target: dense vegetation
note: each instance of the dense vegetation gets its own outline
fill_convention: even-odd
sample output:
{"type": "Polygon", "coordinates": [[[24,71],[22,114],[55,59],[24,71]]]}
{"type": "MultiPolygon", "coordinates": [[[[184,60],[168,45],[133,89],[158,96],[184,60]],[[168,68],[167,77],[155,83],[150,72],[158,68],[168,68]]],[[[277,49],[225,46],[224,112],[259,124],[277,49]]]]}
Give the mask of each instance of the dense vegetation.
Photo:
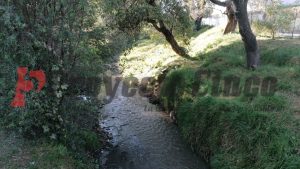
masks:
{"type": "Polygon", "coordinates": [[[300,163],[299,148],[300,137],[299,132],[299,86],[300,82],[299,55],[299,39],[289,39],[283,38],[276,40],[264,37],[258,37],[258,42],[261,49],[261,65],[256,71],[249,71],[245,67],[243,54],[244,50],[237,33],[223,36],[220,28],[206,27],[192,38],[190,49],[198,57],[200,61],[188,61],[176,56],[164,41],[153,32],[149,38],[140,40],[137,46],[133,48],[130,54],[121,56],[121,65],[124,70],[124,74],[128,76],[155,76],[158,82],[162,82],[160,90],[158,94],[162,105],[166,112],[176,113],[178,125],[185,140],[191,145],[192,149],[206,159],[213,168],[299,168],[300,163]],[[239,89],[244,89],[247,78],[257,76],[262,80],[267,77],[274,77],[278,80],[275,94],[270,96],[252,95],[242,92],[241,95],[231,96],[232,92],[227,96],[223,94],[226,77],[240,77],[239,89]],[[204,72],[211,72],[211,76],[207,80],[204,74],[202,82],[196,93],[195,86],[198,78],[194,74],[200,70],[204,72]],[[203,38],[210,41],[205,44],[201,43],[203,38]],[[160,79],[171,69],[163,81],[160,79]],[[220,95],[213,94],[219,88],[220,95]],[[219,82],[219,87],[214,86],[216,81],[219,82]],[[158,58],[157,52],[161,53],[158,58]]]}
{"type": "MultiPolygon", "coordinates": [[[[236,6],[239,12],[227,13],[240,26],[240,34],[231,29],[232,34],[223,37],[221,29],[201,25],[201,18],[212,13],[211,9],[204,9],[209,1],[201,0],[197,1],[187,0],[177,1],[165,0],[4,0],[0,0],[0,103],[0,149],[0,166],[6,168],[98,168],[98,155],[104,139],[98,124],[101,101],[96,98],[101,81],[100,74],[117,61],[125,76],[139,75],[147,77],[174,69],[164,78],[158,80],[162,82],[159,93],[160,100],[166,111],[175,112],[183,136],[195,151],[207,160],[213,168],[280,168],[295,169],[300,168],[299,145],[300,140],[299,131],[299,86],[300,82],[299,53],[299,40],[282,39],[275,41],[268,38],[259,37],[258,42],[252,32],[247,15],[247,1],[230,0],[226,1],[209,0],[214,3],[228,8],[227,12],[236,6]],[[224,85],[227,77],[239,77],[241,81],[238,88],[243,89],[247,78],[253,76],[264,78],[269,76],[277,78],[278,82],[276,95],[268,96],[242,94],[235,97],[216,96],[210,93],[220,90],[211,79],[205,80],[195,92],[195,83],[198,83],[195,73],[199,70],[214,72],[213,79],[220,79],[220,86],[224,85]],[[17,108],[10,106],[15,95],[18,76],[17,71],[19,67],[26,67],[28,71],[41,70],[46,74],[47,83],[41,92],[24,92],[26,96],[26,106],[17,108]],[[92,99],[82,99],[79,95],[92,95],[92,99]],[[259,59],[261,55],[261,66],[257,68],[259,59]],[[258,50],[257,42],[262,49],[258,50]],[[250,67],[257,70],[250,71],[250,67]]],[[[282,11],[289,11],[279,3],[269,7],[266,20],[254,23],[257,33],[263,33],[262,29],[269,31],[274,39],[279,30],[286,29],[292,18],[291,12],[281,16],[282,11]]],[[[34,89],[39,83],[26,74],[25,79],[34,82],[34,89]]]]}
{"type": "MultiPolygon", "coordinates": [[[[1,72],[0,91],[1,95],[0,106],[1,126],[13,132],[18,132],[26,138],[37,141],[36,145],[43,144],[38,140],[42,139],[48,144],[54,144],[53,150],[49,149],[49,145],[42,146],[42,152],[53,154],[61,152],[65,157],[69,152],[75,155],[71,157],[85,157],[92,157],[93,153],[101,147],[101,141],[100,136],[95,128],[98,124],[98,103],[94,101],[89,102],[83,102],[79,100],[71,101],[78,104],[70,104],[70,100],[75,96],[79,94],[84,94],[80,88],[75,89],[76,82],[69,80],[74,78],[79,81],[83,81],[87,78],[96,78],[103,68],[103,60],[109,56],[115,54],[117,50],[113,51],[112,39],[108,43],[108,32],[99,24],[97,24],[99,12],[99,4],[95,1],[89,1],[85,0],[79,1],[67,0],[53,1],[41,0],[7,1],[5,0],[0,2],[0,66],[1,72]],[[14,96],[18,77],[16,72],[18,67],[27,67],[28,71],[37,70],[41,70],[45,72],[47,81],[46,85],[40,93],[32,92],[26,93],[26,107],[14,108],[10,106],[14,96]],[[56,144],[58,151],[60,152],[56,152],[56,144]]],[[[75,165],[83,168],[86,163],[82,162],[83,166],[75,165]]],[[[51,168],[50,163],[48,167],[51,168]]]]}
{"type": "Polygon", "coordinates": [[[300,167],[299,148],[299,117],[293,112],[298,110],[296,100],[299,100],[299,86],[299,63],[294,61],[299,59],[298,55],[300,51],[298,47],[299,43],[295,44],[292,43],[286,44],[284,49],[273,48],[278,42],[267,40],[261,42],[262,46],[262,59],[263,65],[254,72],[246,71],[243,67],[243,63],[241,54],[242,48],[241,44],[234,42],[222,47],[222,45],[227,39],[221,38],[214,44],[209,45],[206,52],[200,55],[202,67],[189,67],[183,68],[170,72],[163,84],[160,97],[163,101],[165,109],[170,110],[174,109],[177,115],[178,124],[184,137],[191,145],[193,149],[207,159],[213,168],[288,168],[295,169],[300,167]],[[254,75],[261,78],[272,76],[278,78],[277,92],[273,95],[269,96],[255,95],[247,95],[247,93],[243,93],[239,96],[233,97],[224,96],[224,85],[226,77],[235,76],[240,77],[241,83],[237,85],[243,90],[246,79],[254,75]],[[205,77],[200,86],[198,95],[195,96],[194,87],[197,80],[194,73],[199,70],[209,70],[219,72],[206,79],[205,77]],[[214,86],[213,79],[220,75],[220,86],[214,86]],[[213,96],[213,90],[222,90],[219,97],[213,96]],[[202,91],[207,91],[203,96],[202,91]]]}

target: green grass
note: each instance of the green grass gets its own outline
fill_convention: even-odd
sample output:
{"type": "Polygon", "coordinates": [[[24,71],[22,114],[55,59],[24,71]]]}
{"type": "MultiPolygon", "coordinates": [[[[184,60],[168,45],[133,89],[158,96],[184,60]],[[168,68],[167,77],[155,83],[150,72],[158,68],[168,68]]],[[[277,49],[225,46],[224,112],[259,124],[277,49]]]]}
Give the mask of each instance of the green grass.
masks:
{"type": "MultiPolygon", "coordinates": [[[[64,131],[59,140],[50,140],[46,137],[36,138],[29,135],[19,134],[22,128],[11,127],[15,125],[6,126],[7,122],[4,123],[4,119],[0,119],[0,167],[2,169],[17,169],[21,168],[36,169],[70,169],[79,168],[77,169],[94,168],[99,165],[96,156],[96,151],[102,147],[103,140],[95,127],[97,127],[99,115],[97,111],[99,103],[95,101],[87,102],[82,102],[82,101],[70,98],[66,98],[66,100],[63,104],[62,111],[65,113],[62,113],[64,121],[64,131]]],[[[11,112],[11,118],[15,123],[17,118],[21,114],[16,114],[16,116],[11,112]]]]}
{"type": "Polygon", "coordinates": [[[206,96],[193,96],[192,89],[192,85],[196,81],[191,77],[197,69],[193,68],[184,68],[170,72],[165,81],[161,91],[161,97],[168,109],[175,109],[178,118],[178,122],[184,137],[191,145],[195,151],[208,160],[212,168],[233,169],[245,168],[250,169],[284,168],[295,169],[300,168],[300,155],[299,151],[300,143],[299,125],[295,125],[300,121],[293,115],[293,108],[298,106],[291,103],[294,100],[300,100],[299,95],[292,99],[288,96],[299,91],[300,85],[299,62],[297,62],[300,58],[300,40],[284,40],[276,41],[265,39],[259,40],[261,51],[261,57],[262,65],[255,71],[250,71],[245,68],[245,55],[243,45],[236,35],[232,35],[218,38],[213,43],[209,44],[198,56],[200,58],[199,69],[218,72],[221,77],[221,81],[220,86],[224,85],[224,77],[229,76],[238,76],[241,80],[240,87],[242,90],[247,78],[253,76],[257,76],[263,79],[270,76],[278,78],[277,91],[274,96],[248,96],[243,94],[238,97],[212,97],[210,93],[212,89],[212,83],[211,79],[203,82],[200,89],[209,91],[206,96]]]}
{"type": "Polygon", "coordinates": [[[300,158],[295,152],[298,145],[297,140],[293,137],[295,133],[287,128],[290,119],[283,114],[279,117],[275,114],[267,112],[256,111],[241,102],[224,100],[211,97],[201,97],[191,102],[183,102],[177,110],[178,122],[185,139],[191,144],[194,150],[210,161],[212,168],[245,168],[249,169],[260,168],[293,168],[295,169],[300,167],[300,158]],[[289,163],[293,160],[293,164],[289,163]]]}
{"type": "Polygon", "coordinates": [[[213,97],[209,95],[193,97],[192,88],[194,80],[191,76],[195,71],[185,68],[171,72],[167,77],[161,91],[161,97],[165,104],[166,109],[175,109],[177,116],[179,126],[186,141],[191,144],[192,148],[209,162],[212,168],[244,168],[249,169],[264,168],[285,168],[296,169],[300,167],[299,140],[300,140],[299,129],[295,124],[300,121],[294,119],[286,98],[277,93],[273,96],[266,97],[262,96],[255,97],[242,95],[242,96],[233,98],[213,97]]]}
{"type": "Polygon", "coordinates": [[[7,169],[17,169],[21,168],[36,169],[73,169],[77,165],[77,161],[71,155],[67,148],[61,145],[53,145],[45,143],[37,143],[33,141],[29,141],[13,133],[7,133],[1,130],[0,133],[0,142],[1,142],[0,146],[1,150],[0,157],[0,168],[7,169]]]}
{"type": "MultiPolygon", "coordinates": [[[[41,140],[36,141],[24,139],[24,138],[13,132],[9,133],[3,130],[0,130],[0,150],[1,148],[0,157],[0,168],[3,169],[61,169],[66,169],[83,168],[81,169],[90,168],[95,168],[96,164],[93,158],[91,158],[89,154],[79,154],[72,151],[67,147],[61,144],[51,143],[41,140]]],[[[83,134],[82,139],[88,143],[86,149],[87,148],[93,148],[95,142],[93,137],[89,134],[83,134]],[[87,140],[89,137],[89,143],[87,140]]]]}

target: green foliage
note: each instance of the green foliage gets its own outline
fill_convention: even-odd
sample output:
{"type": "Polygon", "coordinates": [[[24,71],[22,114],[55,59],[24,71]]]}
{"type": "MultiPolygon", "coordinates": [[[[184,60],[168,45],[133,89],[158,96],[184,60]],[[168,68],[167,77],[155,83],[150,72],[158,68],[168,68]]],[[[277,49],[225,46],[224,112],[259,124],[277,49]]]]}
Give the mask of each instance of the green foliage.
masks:
{"type": "Polygon", "coordinates": [[[45,136],[55,138],[61,134],[63,120],[61,116],[60,106],[68,85],[66,79],[74,69],[82,73],[87,72],[95,76],[101,69],[101,55],[99,46],[104,45],[100,41],[105,39],[98,39],[96,35],[103,37],[101,31],[94,31],[88,32],[84,30],[93,30],[96,21],[95,8],[89,1],[82,1],[75,3],[71,3],[67,0],[57,1],[49,3],[46,1],[26,1],[5,1],[0,4],[3,12],[0,18],[1,39],[0,41],[1,61],[1,67],[5,68],[3,73],[4,78],[12,82],[1,84],[5,100],[5,108],[6,112],[1,112],[7,116],[7,118],[18,116],[15,120],[9,120],[8,125],[13,126],[20,127],[19,130],[27,136],[29,131],[31,136],[43,136],[43,127],[50,131],[45,136]],[[46,72],[47,80],[47,84],[41,94],[30,93],[27,97],[27,107],[19,109],[13,109],[9,107],[9,103],[12,99],[17,77],[16,76],[16,68],[20,66],[27,66],[29,70],[40,69],[46,72]],[[93,36],[89,35],[93,33],[93,36]]]}
{"type": "MultiPolygon", "coordinates": [[[[81,124],[75,124],[70,118],[79,118],[76,112],[81,109],[74,109],[68,114],[73,104],[64,104],[65,95],[73,85],[68,80],[69,76],[92,77],[96,77],[102,70],[103,60],[120,51],[113,45],[113,41],[107,37],[108,31],[97,24],[98,18],[98,1],[82,0],[78,1],[68,0],[51,1],[43,0],[26,0],[18,1],[2,0],[0,4],[0,66],[1,70],[0,77],[0,113],[1,123],[5,128],[16,130],[29,139],[45,138],[47,141],[51,141],[62,144],[73,152],[82,153],[84,151],[93,152],[100,146],[98,134],[90,127],[81,126],[81,124]],[[41,70],[45,71],[47,83],[44,89],[39,93],[32,91],[26,94],[26,106],[23,108],[13,108],[9,106],[14,96],[17,77],[16,68],[21,67],[28,67],[28,71],[35,70],[41,70]],[[71,140],[72,136],[77,136],[75,140],[71,140]],[[73,149],[72,144],[78,147],[73,149]],[[78,143],[82,139],[84,143],[78,143]]],[[[86,116],[97,113],[91,105],[85,105],[86,116]]],[[[98,116],[88,117],[79,116],[88,120],[91,124],[98,120],[98,116]]],[[[61,156],[56,156],[52,158],[56,160],[61,156]]]]}
{"type": "Polygon", "coordinates": [[[48,169],[59,168],[68,169],[72,169],[77,168],[75,169],[95,168],[95,165],[96,166],[92,160],[88,160],[82,159],[80,160],[74,157],[73,153],[65,146],[60,144],[55,145],[53,144],[41,143],[40,145],[36,145],[28,148],[30,152],[30,159],[28,168],[33,169],[41,169],[39,168],[48,169]]]}
{"type": "MultiPolygon", "coordinates": [[[[244,63],[243,61],[245,56],[242,55],[243,51],[243,45],[237,41],[233,41],[227,42],[229,38],[226,39],[221,39],[214,43],[213,43],[206,48],[206,53],[202,53],[198,56],[201,60],[201,68],[207,70],[214,72],[220,72],[224,75],[232,75],[239,76],[243,80],[253,75],[258,76],[262,79],[269,76],[276,77],[278,80],[277,90],[295,92],[298,90],[300,81],[299,80],[299,59],[298,55],[300,52],[298,41],[281,40],[276,41],[272,40],[260,40],[261,45],[260,49],[261,57],[261,65],[255,72],[247,71],[244,67],[244,63]],[[281,48],[277,47],[281,44],[281,48]]],[[[240,85],[244,85],[243,83],[240,85]]]]}
{"type": "Polygon", "coordinates": [[[254,22],[254,26],[258,33],[269,32],[269,33],[272,37],[274,39],[278,31],[286,30],[290,29],[290,27],[292,20],[292,13],[288,10],[284,8],[281,2],[282,1],[273,1],[267,6],[266,11],[266,16],[265,20],[259,21],[254,22]]]}
{"type": "MultiPolygon", "coordinates": [[[[48,168],[50,169],[52,167],[56,168],[57,167],[67,167],[69,166],[64,166],[67,164],[65,160],[70,160],[68,157],[70,155],[66,147],[65,147],[61,145],[53,146],[49,145],[45,145],[43,146],[37,147],[36,149],[32,151],[33,159],[35,161],[31,168],[37,168],[39,167],[48,168]],[[56,162],[54,166],[52,163],[54,161],[56,162]]],[[[69,163],[71,163],[73,162],[69,161],[69,163]]],[[[73,165],[71,164],[70,164],[68,165],[73,165]]]]}
{"type": "Polygon", "coordinates": [[[93,153],[101,148],[101,141],[100,134],[97,129],[98,129],[98,124],[99,116],[98,112],[99,107],[95,106],[100,104],[96,100],[84,101],[79,100],[75,100],[71,98],[67,98],[64,102],[63,107],[63,119],[65,119],[64,128],[65,129],[64,134],[62,141],[65,145],[74,151],[78,153],[82,153],[87,152],[93,153]]]}
{"type": "MultiPolygon", "coordinates": [[[[244,49],[242,45],[238,42],[234,42],[227,45],[221,48],[214,49],[213,51],[209,52],[206,54],[200,55],[200,59],[204,61],[203,65],[204,67],[214,71],[222,71],[232,67],[243,67],[244,63],[244,58],[243,53],[244,49]],[[234,48],[236,50],[231,50],[234,48]]],[[[220,39],[215,42],[207,46],[206,51],[208,51],[217,46],[223,42],[223,39],[220,39]]]]}
{"type": "Polygon", "coordinates": [[[299,54],[299,49],[296,47],[286,47],[288,48],[284,48],[280,49],[278,48],[270,50],[266,50],[262,51],[262,59],[261,57],[262,64],[273,64],[277,66],[283,66],[288,64],[292,64],[294,63],[290,63],[291,59],[299,54]]]}
{"type": "MultiPolygon", "coordinates": [[[[194,71],[188,68],[175,70],[169,73],[163,84],[161,96],[166,100],[177,101],[174,107],[176,113],[178,124],[184,137],[195,151],[205,158],[210,164],[212,168],[239,169],[240,168],[250,169],[259,168],[286,168],[295,169],[300,167],[300,157],[298,152],[300,136],[299,133],[299,120],[295,119],[290,111],[291,106],[289,100],[285,94],[299,90],[299,69],[297,63],[290,61],[300,52],[293,40],[287,45],[288,41],[278,42],[271,40],[261,41],[261,54],[263,65],[253,72],[245,69],[242,61],[244,56],[240,55],[243,51],[243,44],[233,41],[223,46],[226,40],[220,39],[217,43],[213,43],[209,49],[200,56],[201,62],[201,69],[220,72],[221,77],[228,75],[235,75],[243,79],[255,75],[262,78],[272,76],[278,79],[278,90],[275,95],[266,97],[262,96],[242,96],[233,98],[215,97],[207,96],[203,97],[190,95],[187,97],[180,93],[191,91],[193,81],[194,71]],[[276,48],[280,44],[285,45],[280,49],[276,48]]],[[[206,82],[202,85],[207,88],[211,88],[211,82],[206,82]]]]}
{"type": "Polygon", "coordinates": [[[253,108],[258,111],[267,111],[265,112],[274,111],[284,111],[287,107],[287,102],[285,98],[278,96],[270,96],[268,97],[256,97],[253,101],[253,108]]]}
{"type": "Polygon", "coordinates": [[[181,104],[177,110],[178,123],[181,128],[185,139],[192,145],[193,149],[210,161],[212,168],[276,168],[283,165],[289,168],[296,168],[300,165],[299,161],[299,157],[295,152],[297,147],[296,140],[293,133],[286,127],[289,122],[284,120],[284,117],[278,117],[274,114],[269,112],[257,112],[246,105],[238,102],[221,100],[210,97],[198,98],[193,102],[185,102],[181,104]],[[291,162],[292,159],[298,160],[291,162]]]}
{"type": "Polygon", "coordinates": [[[169,73],[164,82],[164,84],[161,89],[160,96],[165,108],[169,111],[173,110],[177,105],[177,104],[180,100],[181,99],[187,99],[192,97],[192,92],[191,88],[193,84],[194,75],[195,71],[193,69],[187,68],[186,69],[176,70],[169,73]]]}
{"type": "Polygon", "coordinates": [[[134,34],[141,31],[143,27],[150,23],[148,20],[161,21],[177,36],[185,40],[191,35],[192,31],[192,23],[189,16],[188,10],[180,2],[169,0],[163,0],[155,1],[155,5],[148,4],[148,1],[140,0],[126,1],[118,0],[114,1],[110,1],[102,0],[101,2],[103,17],[106,23],[110,24],[110,28],[117,28],[121,30],[130,34],[134,34]]]}

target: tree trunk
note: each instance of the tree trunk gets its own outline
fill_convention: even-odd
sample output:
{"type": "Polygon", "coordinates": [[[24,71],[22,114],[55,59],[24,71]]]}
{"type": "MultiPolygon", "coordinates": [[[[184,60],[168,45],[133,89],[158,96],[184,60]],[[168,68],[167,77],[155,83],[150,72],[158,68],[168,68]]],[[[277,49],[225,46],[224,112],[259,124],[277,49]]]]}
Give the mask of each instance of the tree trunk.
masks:
{"type": "Polygon", "coordinates": [[[260,57],[259,50],[257,42],[256,37],[253,33],[251,28],[248,16],[247,7],[248,0],[233,0],[238,12],[236,14],[239,25],[239,31],[242,37],[242,39],[244,42],[245,49],[246,51],[247,63],[247,67],[250,68],[254,69],[258,66],[260,61],[260,57]]]}
{"type": "Polygon", "coordinates": [[[231,1],[233,1],[235,6],[237,10],[236,17],[238,21],[240,34],[244,43],[246,54],[247,64],[247,68],[251,68],[254,69],[258,66],[260,61],[260,57],[259,50],[257,42],[256,37],[253,33],[251,28],[248,16],[247,8],[248,0],[229,0],[224,2],[223,1],[215,0],[209,0],[212,2],[220,6],[226,7],[231,1]]]}
{"type": "Polygon", "coordinates": [[[162,33],[165,37],[168,42],[171,46],[175,53],[179,54],[178,55],[190,60],[195,60],[195,59],[189,56],[185,48],[180,46],[177,42],[172,32],[164,25],[163,21],[159,21],[159,26],[158,24],[155,20],[149,19],[148,18],[147,22],[152,24],[156,30],[162,33]]]}
{"type": "MultiPolygon", "coordinates": [[[[162,20],[159,20],[157,21],[153,19],[148,19],[145,21],[152,24],[156,30],[163,34],[168,42],[171,46],[175,53],[187,59],[194,60],[194,58],[190,57],[187,52],[187,50],[183,47],[179,46],[179,45],[174,36],[172,32],[172,31],[167,28],[162,20]]],[[[155,1],[156,0],[149,0],[148,3],[150,5],[154,7],[156,6],[155,1]]]]}
{"type": "Polygon", "coordinates": [[[196,31],[200,31],[201,30],[202,22],[202,17],[197,17],[195,21],[195,29],[196,31]]]}
{"type": "Polygon", "coordinates": [[[226,8],[227,8],[226,10],[226,14],[228,18],[228,22],[224,32],[224,34],[226,34],[234,32],[237,26],[237,22],[236,13],[237,12],[236,7],[232,1],[229,2],[231,3],[227,3],[226,8]]]}
{"type": "Polygon", "coordinates": [[[295,10],[295,14],[294,17],[295,15],[294,19],[295,19],[292,32],[292,40],[294,38],[294,34],[296,26],[298,14],[298,12],[299,11],[295,10]]]}
{"type": "Polygon", "coordinates": [[[162,21],[159,22],[160,28],[158,29],[156,29],[164,35],[166,39],[169,43],[174,51],[179,55],[183,57],[190,57],[187,53],[185,49],[178,44],[174,36],[170,30],[166,28],[166,27],[162,21]]]}
{"type": "Polygon", "coordinates": [[[275,30],[270,31],[272,32],[272,40],[275,40],[275,30]]]}

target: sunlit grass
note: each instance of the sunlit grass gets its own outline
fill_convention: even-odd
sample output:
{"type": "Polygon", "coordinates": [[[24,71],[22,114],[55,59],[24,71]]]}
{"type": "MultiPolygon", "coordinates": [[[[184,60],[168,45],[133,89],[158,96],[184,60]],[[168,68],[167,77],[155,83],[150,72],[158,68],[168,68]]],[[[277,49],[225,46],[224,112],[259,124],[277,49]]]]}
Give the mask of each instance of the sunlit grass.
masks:
{"type": "Polygon", "coordinates": [[[124,76],[128,76],[133,75],[138,77],[141,76],[149,76],[153,75],[158,68],[165,66],[177,60],[178,60],[182,59],[166,44],[159,44],[151,43],[153,44],[145,43],[145,41],[152,41],[150,40],[145,40],[140,44],[132,49],[129,54],[125,55],[124,53],[120,58],[120,62],[119,63],[123,70],[124,70],[123,74],[124,76]]]}
{"type": "MultiPolygon", "coordinates": [[[[172,63],[189,62],[176,54],[165,40],[159,33],[151,31],[150,39],[145,39],[138,41],[138,45],[133,48],[128,54],[121,55],[120,60],[120,65],[124,71],[123,75],[127,76],[131,75],[140,76],[153,76],[158,70],[158,68],[164,67],[172,63]]],[[[213,47],[210,48],[211,45],[221,41],[223,46],[224,45],[228,44],[232,41],[238,39],[238,35],[234,34],[230,35],[224,37],[222,28],[218,27],[210,29],[206,28],[204,32],[197,36],[192,38],[189,46],[184,46],[189,50],[189,54],[193,57],[197,57],[197,54],[205,51],[205,49],[207,53],[211,48],[212,51],[213,47]],[[225,39],[229,39],[226,41],[225,39]]],[[[217,47],[215,44],[214,47],[217,47]]]]}

